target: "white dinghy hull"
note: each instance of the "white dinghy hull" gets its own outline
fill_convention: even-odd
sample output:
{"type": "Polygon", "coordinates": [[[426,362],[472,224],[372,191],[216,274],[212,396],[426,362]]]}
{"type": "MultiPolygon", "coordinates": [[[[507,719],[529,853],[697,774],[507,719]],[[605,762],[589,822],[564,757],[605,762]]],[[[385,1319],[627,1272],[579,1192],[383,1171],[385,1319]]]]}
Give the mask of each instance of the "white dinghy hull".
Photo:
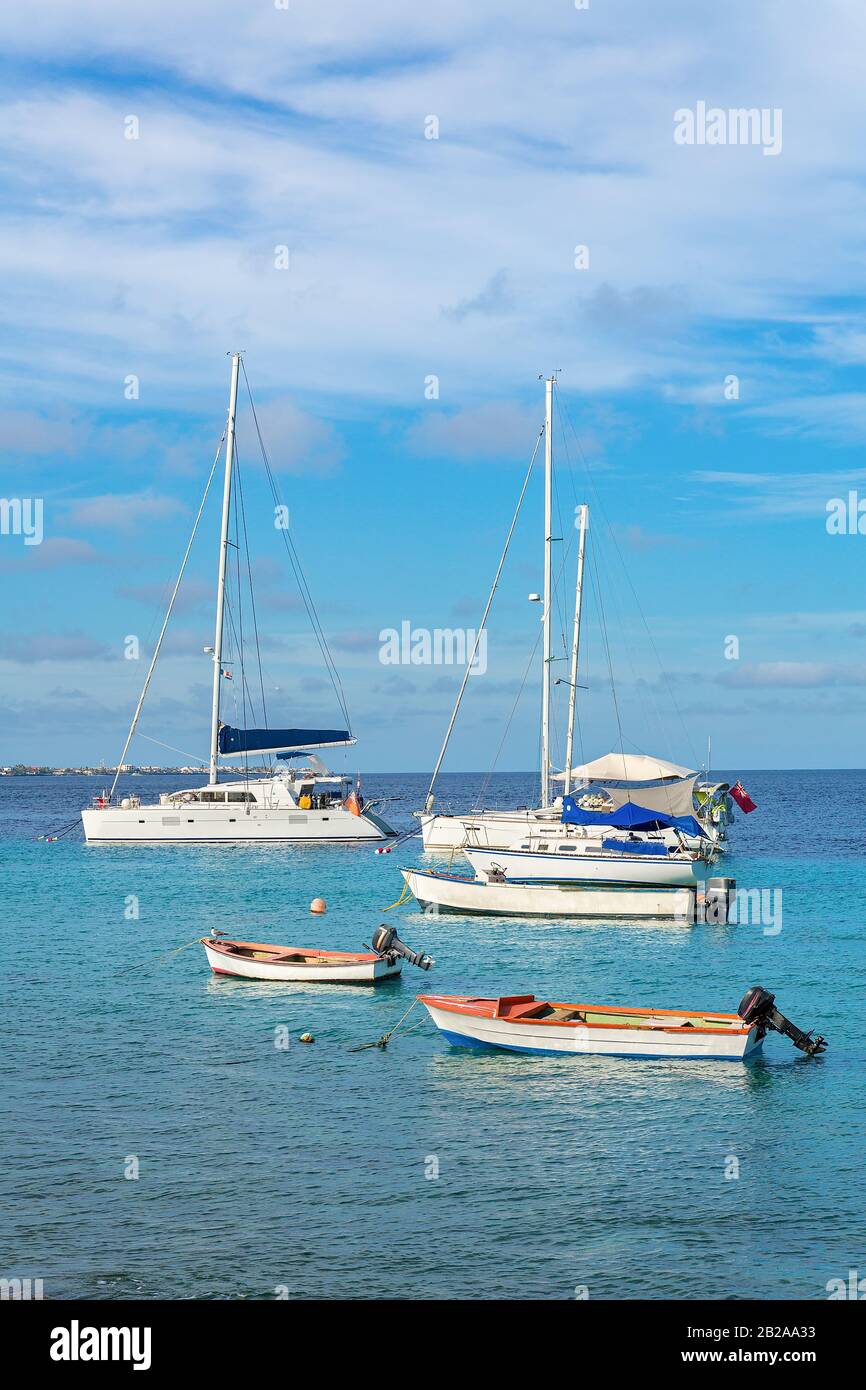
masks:
{"type": "Polygon", "coordinates": [[[664,1010],[595,1009],[591,1006],[547,1004],[531,996],[491,999],[456,996],[420,995],[433,1022],[453,1046],[477,1049],[493,1049],[540,1055],[598,1056],[643,1059],[678,1059],[744,1061],[761,1046],[763,1035],[758,1026],[747,1027],[737,1015],[708,1014],[699,1016],[664,1010]],[[556,1016],[582,1011],[599,1022],[559,1021],[556,1016]],[[498,1016],[502,1010],[515,1016],[498,1016]]]}
{"type": "Polygon", "coordinates": [[[661,918],[694,921],[697,892],[689,887],[634,887],[588,886],[584,883],[528,885],[509,882],[494,882],[418,869],[400,869],[404,880],[415,898],[426,907],[462,914],[552,918],[661,918]]]}
{"type": "Polygon", "coordinates": [[[213,941],[201,939],[211,971],[218,975],[260,981],[300,982],[334,984],[367,984],[400,975],[403,964],[402,958],[392,961],[371,953],[346,953],[306,950],[239,941],[213,941]]]}

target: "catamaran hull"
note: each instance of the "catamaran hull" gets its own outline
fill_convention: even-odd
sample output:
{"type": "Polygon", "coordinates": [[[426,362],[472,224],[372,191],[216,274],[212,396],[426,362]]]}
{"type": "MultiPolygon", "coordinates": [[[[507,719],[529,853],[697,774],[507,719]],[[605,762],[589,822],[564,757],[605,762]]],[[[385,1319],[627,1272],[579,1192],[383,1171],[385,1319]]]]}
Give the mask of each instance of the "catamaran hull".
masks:
{"type": "Polygon", "coordinates": [[[690,888],[620,887],[546,883],[541,885],[526,885],[512,882],[498,883],[413,869],[401,869],[404,880],[417,900],[425,906],[434,906],[437,910],[464,914],[552,918],[670,918],[694,921],[697,894],[690,888]]]}
{"type": "Polygon", "coordinates": [[[728,1037],[720,1034],[675,1036],[672,1032],[634,1027],[605,1029],[602,1037],[598,1029],[549,1025],[533,1027],[531,1023],[514,1023],[504,1019],[476,1017],[436,1007],[423,1001],[434,1023],[452,1045],[466,1048],[502,1050],[540,1055],[589,1055],[644,1059],[654,1058],[743,1061],[762,1046],[757,1027],[728,1037]]]}
{"type": "Polygon", "coordinates": [[[321,810],[304,810],[285,807],[258,807],[246,815],[243,806],[192,804],[180,807],[142,806],[127,809],[117,806],[87,808],[81,812],[84,832],[87,842],[162,843],[354,843],[387,839],[394,833],[386,823],[373,814],[365,812],[358,817],[340,806],[321,810]]]}
{"type": "Polygon", "coordinates": [[[467,846],[463,851],[476,874],[486,877],[493,867],[501,869],[510,881],[528,884],[555,883],[602,884],[650,887],[695,887],[699,880],[699,860],[625,853],[593,854],[578,851],[568,856],[558,851],[545,852],[473,849],[467,846]]]}
{"type": "Polygon", "coordinates": [[[241,956],[230,956],[203,943],[208,962],[213,972],[219,975],[261,981],[296,982],[338,984],[357,984],[374,983],[379,980],[400,975],[403,963],[401,959],[391,962],[385,959],[370,960],[334,959],[323,959],[314,963],[283,963],[249,959],[241,956]]]}

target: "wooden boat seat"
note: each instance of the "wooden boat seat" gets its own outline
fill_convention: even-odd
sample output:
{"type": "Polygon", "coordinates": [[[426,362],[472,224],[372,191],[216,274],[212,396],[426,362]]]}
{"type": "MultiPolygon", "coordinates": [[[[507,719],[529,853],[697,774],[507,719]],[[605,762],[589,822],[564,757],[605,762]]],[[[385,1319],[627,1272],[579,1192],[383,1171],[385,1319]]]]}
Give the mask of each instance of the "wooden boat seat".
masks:
{"type": "Polygon", "coordinates": [[[546,1016],[549,1011],[544,1003],[534,1000],[530,1002],[509,1006],[500,1016],[512,1020],[518,1020],[546,1016]]]}
{"type": "Polygon", "coordinates": [[[547,1008],[538,1016],[554,1021],[571,1021],[586,1022],[586,1016],[581,1010],[558,1007],[556,1008],[547,1008]]]}
{"type": "Polygon", "coordinates": [[[534,1001],[530,1003],[516,1005],[510,1008],[505,1016],[510,1020],[527,1020],[535,1018],[553,1021],[585,1021],[585,1016],[580,1010],[564,1008],[553,1008],[542,1002],[534,1001]]]}

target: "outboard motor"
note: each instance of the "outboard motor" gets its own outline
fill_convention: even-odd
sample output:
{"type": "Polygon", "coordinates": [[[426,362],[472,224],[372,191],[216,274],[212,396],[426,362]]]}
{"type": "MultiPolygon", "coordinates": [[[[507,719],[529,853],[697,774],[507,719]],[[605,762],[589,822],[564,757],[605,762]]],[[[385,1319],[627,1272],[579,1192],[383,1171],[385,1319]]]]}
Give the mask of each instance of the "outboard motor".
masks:
{"type": "Polygon", "coordinates": [[[715,877],[707,879],[703,900],[703,920],[711,924],[723,925],[729,922],[736,899],[736,881],[731,877],[715,877]]]}
{"type": "Polygon", "coordinates": [[[373,934],[371,944],[374,951],[392,964],[399,957],[424,970],[429,970],[435,963],[433,958],[422,952],[415,952],[398,938],[395,928],[381,924],[373,934]]]}
{"type": "Polygon", "coordinates": [[[757,1024],[760,1031],[760,1036],[764,1036],[769,1028],[789,1037],[797,1048],[811,1056],[822,1053],[827,1047],[826,1039],[822,1035],[813,1036],[812,1032],[804,1032],[795,1026],[775,1008],[775,995],[758,985],[749,989],[740,1002],[737,1012],[744,1022],[751,1026],[757,1024]]]}

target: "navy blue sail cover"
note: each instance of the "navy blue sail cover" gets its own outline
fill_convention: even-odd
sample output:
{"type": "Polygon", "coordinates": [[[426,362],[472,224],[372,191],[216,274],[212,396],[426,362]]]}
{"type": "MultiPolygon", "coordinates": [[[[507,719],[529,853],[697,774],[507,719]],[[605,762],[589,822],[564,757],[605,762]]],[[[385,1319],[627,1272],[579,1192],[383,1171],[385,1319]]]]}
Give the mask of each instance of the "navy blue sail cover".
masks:
{"type": "Polygon", "coordinates": [[[645,841],[614,839],[602,839],[602,849],[653,856],[667,856],[668,848],[664,843],[657,841],[645,841]]]}
{"type": "Polygon", "coordinates": [[[704,833],[697,820],[690,816],[674,816],[639,806],[631,802],[626,802],[618,809],[609,813],[590,812],[579,807],[572,796],[565,796],[563,800],[562,823],[645,831],[663,828],[675,828],[692,835],[700,835],[704,833]]]}
{"type": "Polygon", "coordinates": [[[349,731],[334,729],[238,729],[224,724],[219,730],[218,743],[220,754],[228,756],[246,753],[289,752],[320,747],[351,744],[355,741],[349,731]]]}

